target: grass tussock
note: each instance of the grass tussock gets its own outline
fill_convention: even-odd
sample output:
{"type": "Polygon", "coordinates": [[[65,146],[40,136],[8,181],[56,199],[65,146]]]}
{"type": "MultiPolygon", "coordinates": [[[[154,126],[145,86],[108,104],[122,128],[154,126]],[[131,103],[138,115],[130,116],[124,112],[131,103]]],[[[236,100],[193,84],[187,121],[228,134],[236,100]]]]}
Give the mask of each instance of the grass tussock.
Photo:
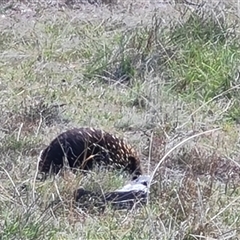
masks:
{"type": "Polygon", "coordinates": [[[0,239],[184,239],[237,239],[240,233],[239,216],[239,179],[240,175],[239,150],[239,56],[240,52],[239,41],[238,13],[236,2],[229,6],[227,0],[216,4],[192,5],[182,3],[154,5],[145,3],[106,1],[96,4],[67,1],[61,4],[28,1],[19,3],[3,3],[0,7],[1,20],[0,27],[0,175],[1,179],[0,194],[0,239]],[[43,182],[37,181],[37,161],[39,152],[60,132],[75,126],[99,127],[126,138],[139,152],[145,173],[151,173],[159,162],[164,158],[156,172],[147,206],[129,211],[113,211],[109,205],[103,213],[93,208],[85,209],[75,206],[72,192],[81,187],[98,192],[112,191],[123,186],[130,177],[114,171],[95,169],[86,175],[80,172],[73,174],[67,169],[43,182]],[[189,139],[195,134],[216,128],[220,130],[189,139]],[[181,146],[171,151],[180,141],[186,141],[181,146]]]}

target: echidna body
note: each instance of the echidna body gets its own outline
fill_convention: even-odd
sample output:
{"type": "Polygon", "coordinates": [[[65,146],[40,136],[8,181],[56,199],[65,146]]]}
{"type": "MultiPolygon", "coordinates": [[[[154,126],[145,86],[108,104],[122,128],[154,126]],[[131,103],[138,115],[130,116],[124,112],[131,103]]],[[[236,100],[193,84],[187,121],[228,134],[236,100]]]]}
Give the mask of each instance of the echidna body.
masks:
{"type": "Polygon", "coordinates": [[[38,168],[40,172],[47,173],[51,170],[52,172],[57,173],[63,166],[64,162],[64,158],[67,159],[70,168],[76,168],[84,170],[88,170],[93,168],[95,164],[99,164],[108,166],[112,166],[116,169],[123,169],[136,177],[142,174],[139,158],[133,148],[124,142],[123,139],[118,138],[113,135],[99,129],[87,128],[75,128],[62,133],[58,136],[44,149],[40,155],[39,165],[38,168]]]}

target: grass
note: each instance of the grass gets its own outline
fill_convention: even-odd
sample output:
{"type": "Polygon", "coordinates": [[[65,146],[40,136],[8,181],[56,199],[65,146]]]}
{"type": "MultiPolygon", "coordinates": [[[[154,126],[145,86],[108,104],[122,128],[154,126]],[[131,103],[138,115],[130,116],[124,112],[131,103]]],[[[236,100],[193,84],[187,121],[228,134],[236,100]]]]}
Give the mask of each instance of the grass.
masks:
{"type": "Polygon", "coordinates": [[[64,7],[51,5],[46,8],[46,3],[39,1],[36,6],[32,3],[0,7],[2,19],[0,25],[0,157],[1,161],[0,168],[0,239],[7,239],[190,239],[238,239],[240,235],[239,214],[239,178],[240,174],[239,159],[239,57],[240,51],[237,3],[228,4],[226,0],[213,6],[210,2],[197,8],[181,4],[162,4],[157,10],[143,2],[105,2],[101,5],[80,4],[81,11],[69,7],[72,3],[64,7]],[[109,206],[103,214],[94,210],[87,212],[75,207],[72,199],[74,190],[82,186],[90,190],[106,192],[123,186],[130,176],[98,168],[84,177],[80,172],[75,175],[67,171],[42,183],[36,180],[37,162],[40,151],[58,134],[74,126],[87,126],[100,128],[125,138],[133,145],[140,154],[144,172],[152,172],[159,162],[154,179],[156,183],[152,186],[149,204],[141,209],[115,212],[109,206]],[[217,128],[221,129],[194,138],[190,136],[217,128]],[[16,11],[21,6],[22,11],[16,11]]]}

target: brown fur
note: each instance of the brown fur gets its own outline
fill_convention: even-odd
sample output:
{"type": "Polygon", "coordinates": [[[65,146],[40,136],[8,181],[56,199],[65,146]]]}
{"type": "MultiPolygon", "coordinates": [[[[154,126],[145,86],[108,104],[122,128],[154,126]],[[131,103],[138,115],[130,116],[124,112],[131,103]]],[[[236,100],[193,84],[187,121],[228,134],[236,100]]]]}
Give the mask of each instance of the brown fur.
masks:
{"type": "Polygon", "coordinates": [[[56,137],[42,152],[40,156],[39,166],[39,171],[47,174],[52,166],[52,172],[57,173],[63,166],[65,156],[71,168],[76,168],[84,170],[88,170],[93,168],[94,164],[99,164],[108,166],[112,166],[116,169],[123,169],[136,177],[142,174],[142,171],[140,165],[140,161],[136,153],[132,147],[128,145],[121,139],[99,129],[85,128],[75,128],[62,133],[56,137]]]}

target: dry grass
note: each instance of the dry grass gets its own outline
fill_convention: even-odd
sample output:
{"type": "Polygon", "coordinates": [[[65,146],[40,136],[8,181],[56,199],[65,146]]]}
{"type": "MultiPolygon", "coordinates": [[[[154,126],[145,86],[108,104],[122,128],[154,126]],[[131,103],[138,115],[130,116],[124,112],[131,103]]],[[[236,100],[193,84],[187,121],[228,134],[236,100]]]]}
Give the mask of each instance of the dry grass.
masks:
{"type": "Polygon", "coordinates": [[[212,1],[200,6],[178,3],[174,4],[127,1],[107,1],[91,4],[82,1],[70,2],[21,1],[0,5],[0,40],[0,172],[0,239],[185,239],[238,239],[240,235],[239,214],[240,207],[239,186],[240,169],[239,128],[240,113],[239,108],[239,29],[238,25],[239,7],[235,1],[212,1]],[[154,180],[158,181],[152,187],[148,206],[138,210],[115,212],[109,208],[103,213],[93,211],[87,212],[75,207],[72,199],[73,191],[81,186],[94,191],[110,191],[122,186],[129,180],[129,176],[97,169],[85,176],[67,171],[42,183],[36,180],[38,153],[60,132],[74,126],[99,127],[128,139],[140,153],[145,172],[152,172],[160,161],[154,180]],[[191,139],[192,135],[216,128],[221,129],[191,139]],[[182,145],[174,149],[183,140],[182,145]]]}

